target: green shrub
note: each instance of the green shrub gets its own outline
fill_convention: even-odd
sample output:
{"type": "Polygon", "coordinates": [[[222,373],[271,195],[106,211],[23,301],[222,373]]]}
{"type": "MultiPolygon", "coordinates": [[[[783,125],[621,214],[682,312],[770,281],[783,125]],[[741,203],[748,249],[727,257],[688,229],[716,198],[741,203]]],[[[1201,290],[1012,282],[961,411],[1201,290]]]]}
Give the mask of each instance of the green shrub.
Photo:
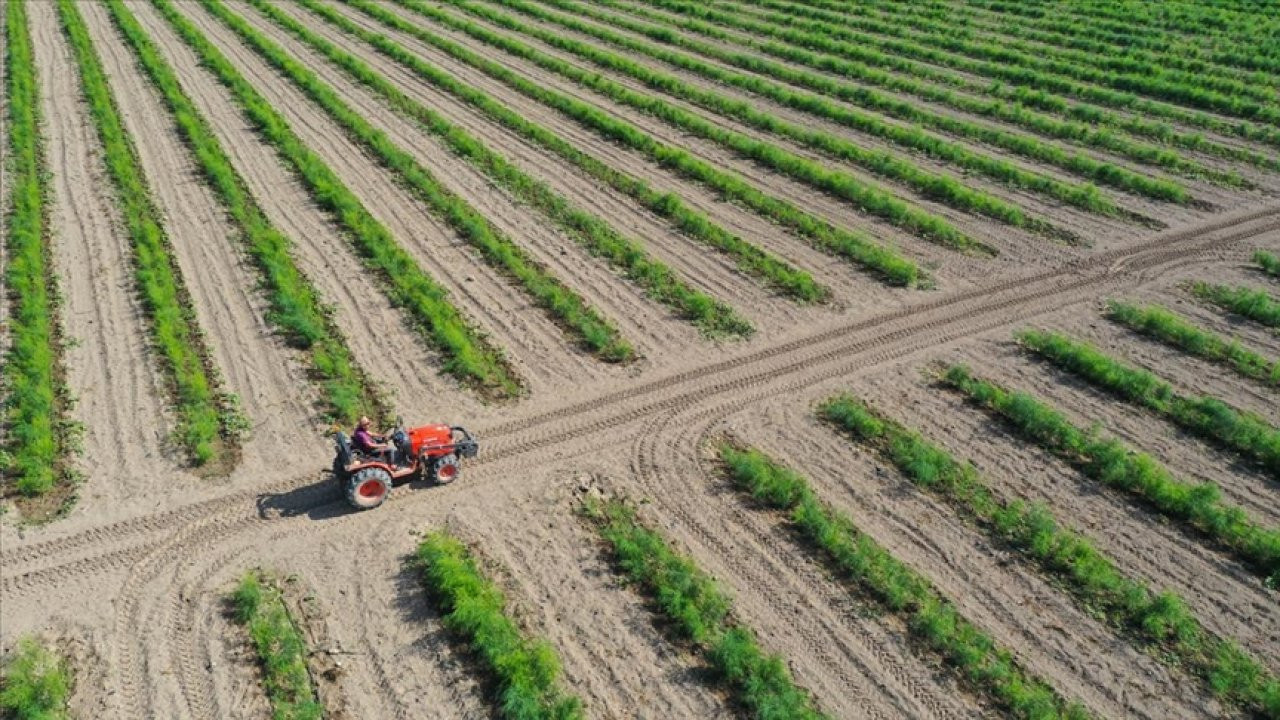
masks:
{"type": "Polygon", "coordinates": [[[1107,316],[1111,320],[1188,353],[1221,364],[1227,365],[1243,376],[1264,382],[1270,385],[1280,385],[1280,359],[1270,360],[1242,346],[1239,342],[1202,329],[1165,308],[1156,305],[1141,307],[1112,300],[1107,303],[1107,316]]]}
{"type": "Polygon", "coordinates": [[[729,689],[733,698],[759,720],[818,720],[825,717],[814,708],[809,694],[795,685],[781,657],[764,653],[750,629],[735,623],[729,616],[732,602],[717,586],[713,579],[695,565],[692,559],[675,551],[662,536],[639,521],[632,507],[621,500],[587,504],[584,510],[611,549],[620,570],[652,599],[679,637],[693,645],[729,689]]]}
{"type": "Polygon", "coordinates": [[[20,639],[15,650],[0,666],[0,712],[4,717],[16,720],[69,720],[68,706],[72,687],[72,675],[64,659],[42,645],[34,637],[27,637],[20,639]]]}
{"type": "Polygon", "coordinates": [[[564,694],[558,686],[559,662],[552,648],[543,641],[526,638],[506,612],[506,600],[501,590],[482,574],[466,548],[459,540],[443,532],[427,533],[417,550],[416,563],[429,595],[442,617],[443,624],[474,651],[498,685],[498,715],[511,720],[576,720],[584,717],[580,699],[564,694]]]}
{"type": "Polygon", "coordinates": [[[251,571],[244,576],[229,598],[237,621],[245,627],[262,669],[260,681],[271,705],[274,720],[319,720],[325,714],[312,685],[307,663],[309,652],[305,639],[293,620],[274,580],[257,571],[251,571]]]}
{"type": "Polygon", "coordinates": [[[1272,328],[1280,328],[1280,302],[1264,291],[1243,286],[1230,287],[1225,285],[1197,282],[1192,285],[1192,293],[1202,299],[1223,309],[1272,328]]]}
{"type": "Polygon", "coordinates": [[[1257,250],[1252,257],[1252,260],[1258,267],[1262,271],[1270,276],[1280,278],[1280,257],[1274,254],[1261,250],[1257,250]]]}
{"type": "Polygon", "coordinates": [[[968,685],[996,702],[1014,717],[1083,719],[1091,716],[1080,705],[1063,701],[1047,683],[1021,669],[1008,651],[998,647],[994,639],[971,624],[924,577],[911,570],[856,527],[850,519],[819,501],[805,478],[755,449],[741,449],[724,442],[717,449],[729,479],[739,488],[769,508],[787,513],[790,523],[805,540],[812,544],[832,570],[855,583],[888,611],[902,616],[914,638],[945,660],[968,685]]]}

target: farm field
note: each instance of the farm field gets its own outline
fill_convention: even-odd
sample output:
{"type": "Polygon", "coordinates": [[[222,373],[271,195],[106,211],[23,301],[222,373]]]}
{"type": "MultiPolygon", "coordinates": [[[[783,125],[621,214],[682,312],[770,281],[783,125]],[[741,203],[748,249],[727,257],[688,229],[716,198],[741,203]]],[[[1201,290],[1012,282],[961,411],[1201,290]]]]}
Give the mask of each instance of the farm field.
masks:
{"type": "Polygon", "coordinates": [[[0,250],[0,718],[1280,718],[1280,21],[1264,2],[742,0],[0,0],[3,235],[0,250]],[[376,426],[465,425],[480,445],[454,482],[434,482],[442,461],[391,489],[380,507],[334,458],[334,434],[368,414],[376,426]]]}

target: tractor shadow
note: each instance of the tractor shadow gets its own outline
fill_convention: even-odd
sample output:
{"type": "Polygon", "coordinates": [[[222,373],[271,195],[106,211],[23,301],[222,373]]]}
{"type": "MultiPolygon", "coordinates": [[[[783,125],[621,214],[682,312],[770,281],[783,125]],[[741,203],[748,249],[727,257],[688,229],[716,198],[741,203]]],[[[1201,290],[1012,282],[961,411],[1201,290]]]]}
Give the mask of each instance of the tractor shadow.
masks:
{"type": "Polygon", "coordinates": [[[300,486],[282,493],[263,493],[256,498],[257,515],[264,519],[272,519],[305,516],[313,520],[321,521],[344,516],[358,511],[352,508],[346,501],[329,471],[320,472],[316,482],[300,486]]]}

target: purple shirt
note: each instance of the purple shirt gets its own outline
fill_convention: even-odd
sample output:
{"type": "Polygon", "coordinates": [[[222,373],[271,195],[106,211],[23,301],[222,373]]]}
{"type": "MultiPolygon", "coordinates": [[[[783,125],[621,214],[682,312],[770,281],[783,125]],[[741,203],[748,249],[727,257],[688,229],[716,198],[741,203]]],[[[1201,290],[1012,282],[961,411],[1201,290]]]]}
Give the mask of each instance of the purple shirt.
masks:
{"type": "Polygon", "coordinates": [[[352,442],[355,448],[363,452],[371,452],[374,448],[375,442],[370,432],[364,428],[357,428],[354,432],[352,438],[352,442]]]}

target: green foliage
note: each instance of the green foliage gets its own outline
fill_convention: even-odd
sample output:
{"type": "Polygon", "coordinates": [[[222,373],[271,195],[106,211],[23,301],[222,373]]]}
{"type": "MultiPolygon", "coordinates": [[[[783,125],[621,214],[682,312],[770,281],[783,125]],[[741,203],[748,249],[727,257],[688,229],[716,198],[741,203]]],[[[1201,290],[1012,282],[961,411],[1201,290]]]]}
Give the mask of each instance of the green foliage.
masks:
{"type": "Polygon", "coordinates": [[[67,708],[72,686],[72,676],[64,660],[32,637],[20,639],[15,650],[0,666],[0,715],[15,720],[66,720],[70,717],[67,708]]]}
{"type": "Polygon", "coordinates": [[[1140,580],[1125,576],[1111,559],[1079,533],[1064,528],[1045,505],[1001,499],[970,464],[957,461],[946,451],[850,395],[839,395],[824,402],[817,410],[820,417],[893,463],[910,481],[942,498],[961,514],[997,540],[1007,543],[1067,591],[1087,613],[1099,613],[1150,649],[1156,657],[1195,673],[1226,700],[1243,703],[1258,702],[1259,694],[1241,690],[1242,669],[1260,677],[1260,688],[1277,687],[1275,679],[1255,660],[1237,650],[1233,668],[1221,661],[1223,648],[1235,648],[1230,642],[1211,635],[1196,619],[1181,597],[1170,591],[1156,592],[1140,580]],[[1229,675],[1237,678],[1224,686],[1219,679],[1229,675]]]}
{"type": "Polygon", "coordinates": [[[531,258],[523,249],[467,202],[440,182],[431,171],[349,105],[318,75],[217,0],[202,0],[202,4],[268,62],[283,73],[334,120],[354,142],[364,147],[411,192],[477,250],[484,261],[515,280],[527,294],[581,345],[603,360],[620,363],[634,359],[634,349],[622,338],[616,327],[544,266],[531,258]]]}
{"type": "Polygon", "coordinates": [[[240,232],[244,246],[260,271],[270,305],[266,318],[275,325],[290,346],[307,352],[312,374],[322,388],[326,412],[336,421],[351,424],[362,414],[372,413],[382,417],[389,414],[371,380],[360,370],[313,286],[306,279],[291,255],[289,239],[269,222],[238,173],[209,125],[182,88],[175,73],[136,19],[120,0],[109,0],[107,5],[116,26],[129,43],[149,79],[164,99],[182,136],[209,183],[240,232]]]}
{"type": "Polygon", "coordinates": [[[559,225],[588,250],[623,272],[655,299],[668,305],[696,324],[708,335],[749,335],[753,328],[730,307],[691,287],[677,276],[674,270],[649,256],[639,244],[622,236],[602,218],[576,206],[546,183],[527,174],[475,137],[426,106],[412,99],[358,58],[325,39],[273,5],[262,0],[253,0],[253,5],[279,25],[324,55],[361,84],[377,93],[396,109],[417,121],[422,128],[443,140],[454,153],[470,162],[517,197],[533,206],[559,225]]]}
{"type": "Polygon", "coordinates": [[[244,576],[230,597],[235,617],[245,627],[262,669],[261,683],[272,707],[273,720],[318,720],[324,716],[324,709],[317,699],[307,665],[309,651],[304,638],[291,616],[275,581],[258,571],[251,571],[244,576]]]}
{"type": "Polygon", "coordinates": [[[0,475],[24,496],[40,496],[71,477],[62,464],[69,447],[60,430],[65,426],[66,389],[59,380],[62,366],[57,319],[57,280],[51,264],[46,219],[46,189],[40,127],[39,90],[24,0],[6,3],[5,36],[6,40],[5,85],[8,119],[5,124],[11,167],[6,203],[4,246],[8,261],[2,279],[10,304],[8,327],[10,344],[0,371],[0,422],[5,428],[5,441],[0,459],[0,475]]]}
{"type": "Polygon", "coordinates": [[[498,711],[501,717],[511,720],[574,720],[585,717],[578,697],[567,696],[558,688],[559,662],[552,648],[544,641],[526,638],[506,612],[506,600],[501,590],[482,574],[465,546],[457,539],[443,532],[429,532],[417,548],[416,561],[428,593],[442,617],[443,624],[474,650],[498,685],[498,711]]]}
{"type": "Polygon", "coordinates": [[[1200,282],[1195,282],[1192,287],[1193,294],[1202,299],[1228,311],[1272,328],[1280,328],[1280,302],[1264,291],[1243,286],[1230,286],[1200,282]]]}
{"type": "Polygon", "coordinates": [[[722,442],[718,452],[731,482],[767,507],[788,513],[791,524],[804,539],[812,544],[835,572],[853,581],[887,611],[901,616],[915,639],[945,660],[962,680],[1006,709],[1015,718],[1084,718],[1091,717],[1080,705],[1063,701],[1048,684],[1023,670],[1008,651],[998,647],[994,639],[971,624],[923,577],[898,560],[854,525],[851,519],[820,502],[805,478],[755,449],[740,449],[722,442]]]}
{"type": "Polygon", "coordinates": [[[1252,260],[1261,271],[1273,277],[1280,278],[1280,257],[1274,254],[1262,250],[1258,250],[1252,255],[1252,260]]]}
{"type": "Polygon", "coordinates": [[[1213,483],[1191,484],[1177,478],[1153,457],[1133,450],[1117,439],[1103,437],[1096,428],[1086,430],[1073,425],[1060,413],[1031,395],[1007,390],[993,383],[972,377],[967,368],[957,365],[949,368],[942,379],[943,383],[965,395],[978,405],[1006,422],[1017,432],[1076,467],[1085,475],[1133,497],[1160,514],[1212,540],[1262,577],[1280,578],[1280,531],[1263,527],[1250,520],[1242,508],[1222,502],[1220,489],[1213,483]]]}
{"type": "MultiPolygon", "coordinates": [[[[664,168],[705,185],[726,200],[742,205],[809,240],[818,249],[847,259],[871,270],[896,285],[913,286],[924,280],[924,274],[914,262],[858,234],[839,228],[784,201],[765,193],[736,175],[719,170],[682,149],[663,144],[634,126],[575,98],[551,90],[495,62],[427,30],[426,26],[412,23],[378,4],[363,0],[349,0],[349,4],[390,27],[405,32],[494,77],[522,93],[567,115],[608,140],[639,151],[664,168]]],[[[409,8],[432,17],[441,11],[416,3],[409,8]]],[[[481,33],[487,33],[479,26],[444,15],[448,20],[481,33]]],[[[655,198],[660,205],[674,204],[678,197],[668,193],[655,198]]],[[[691,219],[700,232],[706,229],[700,220],[691,219]]]]}
{"type": "Polygon", "coordinates": [[[190,302],[133,145],[121,119],[117,105],[83,19],[72,0],[57,1],[63,30],[72,48],[81,78],[81,87],[102,147],[109,177],[115,189],[125,227],[133,247],[134,277],[151,330],[153,347],[161,359],[162,368],[172,385],[179,418],[176,436],[198,466],[215,459],[225,445],[237,439],[236,429],[244,424],[229,401],[218,393],[209,350],[204,344],[190,302]]]}
{"type": "Polygon", "coordinates": [[[201,64],[228,89],[262,138],[272,146],[308,189],[315,203],[329,212],[337,225],[345,229],[353,246],[368,267],[375,272],[392,302],[404,308],[417,323],[429,342],[445,356],[444,370],[468,386],[495,397],[510,397],[520,393],[519,381],[498,351],[492,348],[469,326],[456,308],[448,300],[446,290],[431,279],[320,157],[304,145],[282,117],[190,20],[177,10],[170,0],[152,0],[153,5],[201,60],[201,64]]]}
{"type": "Polygon", "coordinates": [[[1107,303],[1107,317],[1113,321],[1186,352],[1230,367],[1243,376],[1264,382],[1270,385],[1280,385],[1280,360],[1270,360],[1243,346],[1239,342],[1202,329],[1165,308],[1153,305],[1141,307],[1112,300],[1107,303]]]}
{"type": "Polygon", "coordinates": [[[759,720],[819,720],[825,716],[812,707],[812,700],[806,692],[795,685],[781,658],[764,652],[749,628],[734,623],[729,616],[731,601],[717,586],[713,579],[695,565],[692,559],[675,551],[660,534],[642,524],[631,506],[620,500],[588,504],[584,509],[610,547],[621,571],[651,598],[679,636],[692,644],[714,669],[718,678],[730,688],[733,698],[759,720]]]}
{"type": "Polygon", "coordinates": [[[1274,477],[1280,477],[1280,432],[1262,417],[1233,408],[1214,397],[1177,395],[1170,384],[1148,371],[1122,363],[1090,345],[1075,341],[1061,334],[1036,331],[1023,331],[1016,336],[1022,347],[1057,366],[1123,399],[1156,412],[1184,428],[1212,442],[1260,462],[1274,477]]]}

